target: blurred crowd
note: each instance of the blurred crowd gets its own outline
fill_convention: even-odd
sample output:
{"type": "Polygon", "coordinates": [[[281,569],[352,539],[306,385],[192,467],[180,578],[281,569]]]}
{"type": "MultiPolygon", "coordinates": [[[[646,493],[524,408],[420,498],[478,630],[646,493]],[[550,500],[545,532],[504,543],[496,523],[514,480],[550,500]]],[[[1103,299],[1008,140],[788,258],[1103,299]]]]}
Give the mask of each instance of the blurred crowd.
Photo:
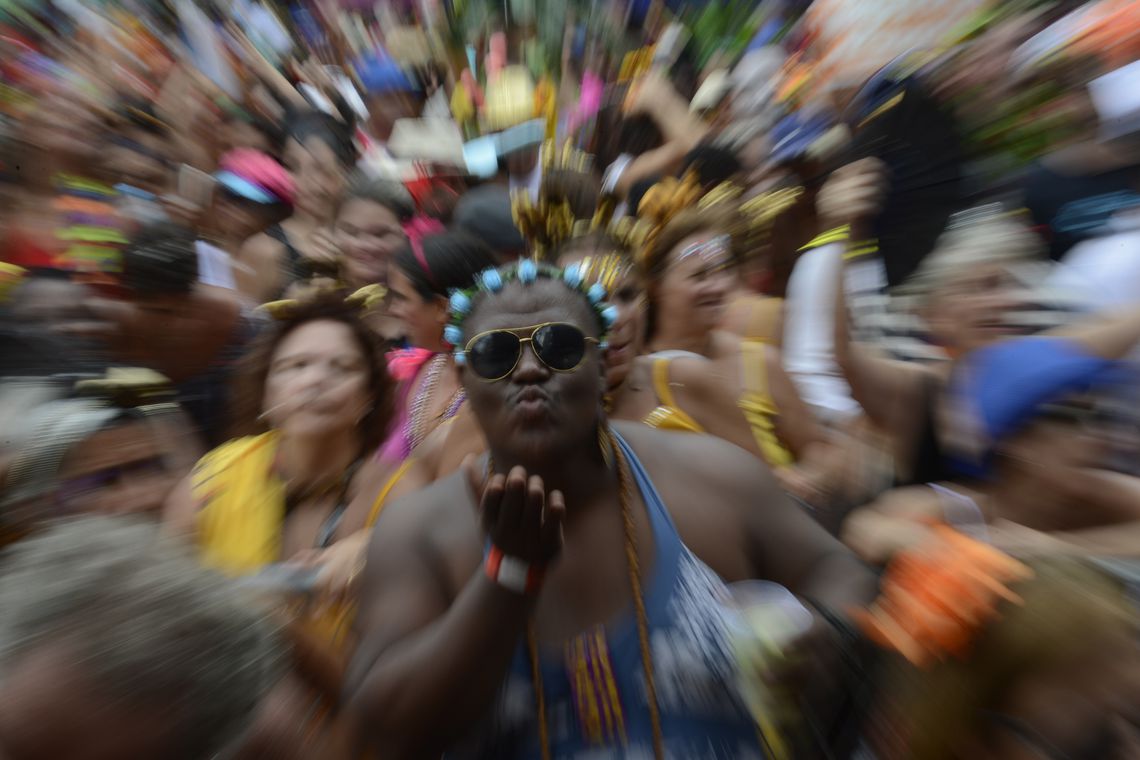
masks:
{"type": "Polygon", "coordinates": [[[1132,0],[549,0],[289,0],[9,0],[0,11],[0,760],[296,758],[597,758],[1140,759],[1140,3],[1132,0]]]}

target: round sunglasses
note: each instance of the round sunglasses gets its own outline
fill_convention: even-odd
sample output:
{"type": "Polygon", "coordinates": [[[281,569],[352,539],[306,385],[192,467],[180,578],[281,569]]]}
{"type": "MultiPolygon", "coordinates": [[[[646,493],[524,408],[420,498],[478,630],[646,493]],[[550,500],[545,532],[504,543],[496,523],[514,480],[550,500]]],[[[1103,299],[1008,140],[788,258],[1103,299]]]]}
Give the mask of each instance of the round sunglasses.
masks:
{"type": "Polygon", "coordinates": [[[585,358],[587,344],[599,344],[598,339],[586,336],[577,326],[566,323],[543,323],[536,326],[490,330],[474,335],[467,343],[465,349],[466,365],[476,375],[485,381],[496,381],[508,377],[517,366],[521,358],[524,344],[530,343],[537,358],[548,368],[557,372],[568,372],[577,369],[585,358]],[[530,337],[522,337],[517,333],[528,333],[530,337]]]}

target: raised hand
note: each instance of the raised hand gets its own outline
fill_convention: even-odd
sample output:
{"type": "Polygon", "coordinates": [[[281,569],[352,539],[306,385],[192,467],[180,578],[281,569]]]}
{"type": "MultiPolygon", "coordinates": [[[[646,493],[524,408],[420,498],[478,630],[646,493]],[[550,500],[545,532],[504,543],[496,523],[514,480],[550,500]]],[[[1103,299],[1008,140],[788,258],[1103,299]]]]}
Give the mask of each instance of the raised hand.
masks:
{"type": "Polygon", "coordinates": [[[528,476],[524,468],[516,466],[507,475],[493,474],[487,479],[477,470],[474,457],[469,457],[463,465],[473,493],[478,497],[478,506],[484,531],[493,544],[506,555],[534,565],[546,566],[557,557],[562,548],[565,505],[561,491],[554,490],[548,493],[541,477],[534,475],[528,476]]]}
{"type": "Polygon", "coordinates": [[[842,167],[834,172],[820,191],[817,202],[818,209],[825,229],[847,224],[856,224],[876,215],[879,211],[888,187],[888,171],[886,165],[874,158],[865,158],[842,167]]]}

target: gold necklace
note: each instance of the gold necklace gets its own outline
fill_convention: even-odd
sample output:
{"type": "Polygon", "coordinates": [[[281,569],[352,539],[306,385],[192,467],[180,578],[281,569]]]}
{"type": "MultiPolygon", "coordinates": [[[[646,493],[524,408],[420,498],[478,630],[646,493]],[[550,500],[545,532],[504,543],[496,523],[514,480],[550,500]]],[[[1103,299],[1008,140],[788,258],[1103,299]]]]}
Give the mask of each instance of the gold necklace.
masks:
{"type": "MultiPolygon", "coordinates": [[[[603,453],[608,463],[612,458],[617,467],[620,509],[622,513],[625,550],[630,585],[634,603],[639,645],[645,677],[653,740],[654,755],[657,760],[664,760],[663,739],[652,657],[650,647],[648,625],[632,509],[631,481],[628,461],[618,445],[613,432],[607,428],[599,436],[603,443],[603,453]]],[[[543,760],[551,760],[549,733],[535,626],[532,618],[527,627],[527,646],[536,698],[540,747],[543,760]]]]}

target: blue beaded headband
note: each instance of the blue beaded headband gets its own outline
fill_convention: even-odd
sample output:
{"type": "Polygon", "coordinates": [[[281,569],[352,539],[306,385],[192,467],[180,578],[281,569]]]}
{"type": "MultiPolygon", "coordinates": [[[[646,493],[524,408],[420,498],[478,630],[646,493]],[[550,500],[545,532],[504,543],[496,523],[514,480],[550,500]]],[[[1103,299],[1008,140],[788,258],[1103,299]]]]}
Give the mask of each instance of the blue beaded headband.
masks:
{"type": "Polygon", "coordinates": [[[462,326],[473,307],[475,298],[481,293],[499,293],[508,282],[517,281],[525,285],[533,284],[539,278],[557,280],[586,298],[602,327],[602,337],[599,343],[601,349],[606,349],[606,336],[618,316],[617,308],[604,302],[607,296],[605,287],[600,283],[588,284],[585,277],[585,266],[581,263],[562,269],[538,264],[532,259],[521,259],[517,264],[497,269],[493,268],[486,269],[475,278],[475,285],[466,289],[451,290],[449,305],[450,323],[444,328],[443,339],[452,346],[456,364],[464,364],[465,356],[462,346],[463,333],[462,326]]]}

